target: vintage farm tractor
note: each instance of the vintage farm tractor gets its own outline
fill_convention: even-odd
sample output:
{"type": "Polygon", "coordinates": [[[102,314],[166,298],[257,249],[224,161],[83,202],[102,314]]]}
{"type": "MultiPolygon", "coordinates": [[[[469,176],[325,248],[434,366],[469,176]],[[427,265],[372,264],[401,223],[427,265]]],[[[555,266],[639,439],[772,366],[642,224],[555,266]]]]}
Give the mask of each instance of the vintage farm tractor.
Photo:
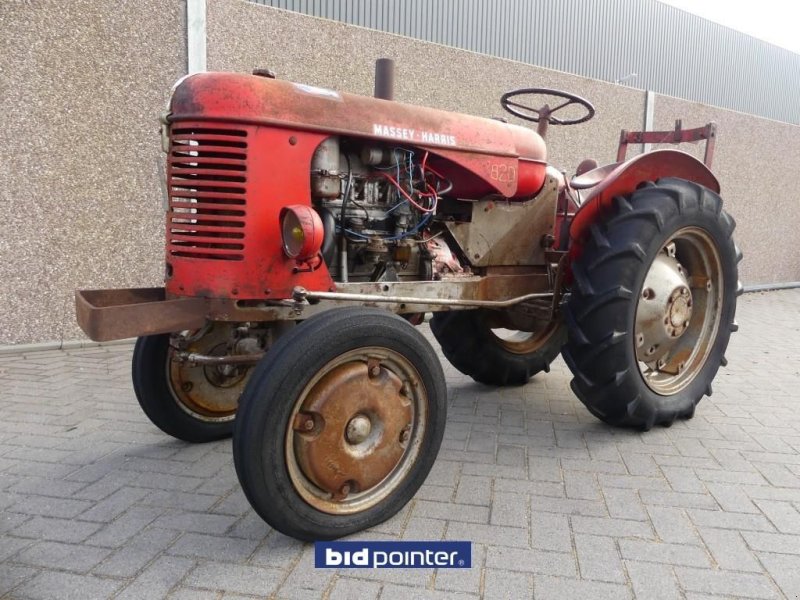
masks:
{"type": "MultiPolygon", "coordinates": [[[[274,528],[300,539],[331,539],[366,528],[389,518],[412,498],[434,463],[444,430],[448,393],[437,355],[416,326],[431,312],[430,328],[450,363],[480,383],[499,386],[524,384],[561,354],[574,375],[571,388],[593,415],[610,424],[645,429],[690,417],[721,366],[734,323],[739,253],[732,239],[735,222],[722,208],[717,179],[703,163],[678,150],[658,150],[603,167],[586,160],[574,178],[548,165],[544,139],[548,125],[574,125],[591,119],[595,108],[579,96],[548,89],[521,89],[503,95],[501,104],[510,114],[539,123],[536,131],[503,122],[277,80],[268,70],[252,74],[200,73],[177,82],[161,127],[167,156],[166,265],[165,288],[79,291],[76,296],[78,322],[93,340],[138,336],[132,367],[135,393],[146,415],[165,433],[194,443],[233,435],[233,455],[240,482],[254,509],[274,528]]],[[[389,76],[376,80],[376,89],[392,87],[389,76]]]]}

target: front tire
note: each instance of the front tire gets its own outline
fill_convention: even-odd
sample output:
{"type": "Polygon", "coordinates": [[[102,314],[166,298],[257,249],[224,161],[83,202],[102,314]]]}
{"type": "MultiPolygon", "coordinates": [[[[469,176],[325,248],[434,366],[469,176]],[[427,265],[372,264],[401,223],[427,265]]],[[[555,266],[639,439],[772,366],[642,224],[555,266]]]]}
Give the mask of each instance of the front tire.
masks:
{"type": "MultiPolygon", "coordinates": [[[[171,333],[139,337],[134,348],[132,363],[132,380],[135,394],[141,407],[151,422],[164,432],[178,439],[193,443],[201,443],[217,440],[231,435],[239,398],[252,369],[248,367],[239,367],[228,375],[221,373],[217,367],[192,366],[172,360],[175,352],[171,344],[171,333]]],[[[211,329],[190,345],[188,350],[205,354],[224,354],[229,327],[221,324],[214,324],[211,329]]]]}
{"type": "Polygon", "coordinates": [[[280,339],[258,365],[242,396],[233,439],[234,462],[241,486],[254,509],[271,527],[300,540],[334,539],[379,524],[397,513],[415,494],[432,467],[443,437],[447,401],[444,377],[437,356],[424,337],[402,318],[378,309],[355,307],[331,310],[306,320],[280,339]]]}
{"type": "Polygon", "coordinates": [[[741,256],[733,241],[734,220],[723,210],[721,197],[706,188],[684,180],[667,178],[648,184],[627,197],[615,197],[612,210],[592,226],[581,256],[572,263],[574,282],[565,313],[570,335],[562,355],[575,376],[570,386],[591,413],[609,424],[647,429],[658,423],[667,427],[679,418],[691,418],[702,395],[711,395],[711,383],[723,362],[731,331],[735,331],[734,315],[739,291],[737,264],[741,256]]]}

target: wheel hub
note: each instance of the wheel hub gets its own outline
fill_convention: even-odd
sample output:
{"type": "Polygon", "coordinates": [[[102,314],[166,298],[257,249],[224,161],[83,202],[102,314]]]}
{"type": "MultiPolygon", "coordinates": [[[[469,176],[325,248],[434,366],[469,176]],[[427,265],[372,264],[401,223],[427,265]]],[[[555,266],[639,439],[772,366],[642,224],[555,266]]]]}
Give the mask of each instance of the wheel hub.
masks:
{"type": "Polygon", "coordinates": [[[298,466],[305,477],[333,500],[341,501],[351,495],[366,491],[379,485],[400,463],[406,451],[409,430],[414,420],[414,407],[408,396],[408,386],[395,373],[381,366],[378,360],[347,362],[331,370],[310,390],[296,415],[293,425],[293,447],[298,466]]]}
{"type": "Polygon", "coordinates": [[[656,363],[670,352],[687,329],[691,321],[693,298],[686,272],[682,266],[676,259],[674,245],[670,244],[665,250],[656,257],[646,276],[637,310],[635,331],[637,360],[647,363],[656,363]]]}
{"type": "Polygon", "coordinates": [[[372,429],[370,419],[364,415],[357,415],[347,424],[346,433],[346,438],[349,443],[353,445],[359,444],[365,441],[372,429]]]}

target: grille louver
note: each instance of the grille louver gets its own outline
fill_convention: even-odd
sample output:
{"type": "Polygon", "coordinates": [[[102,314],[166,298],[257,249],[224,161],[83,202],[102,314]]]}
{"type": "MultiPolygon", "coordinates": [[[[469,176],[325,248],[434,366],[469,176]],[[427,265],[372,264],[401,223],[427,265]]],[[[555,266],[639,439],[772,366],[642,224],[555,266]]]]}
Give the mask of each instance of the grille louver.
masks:
{"type": "Polygon", "coordinates": [[[241,130],[180,125],[172,128],[168,165],[169,211],[167,227],[168,248],[171,256],[215,260],[244,260],[247,183],[247,132],[241,130]]]}

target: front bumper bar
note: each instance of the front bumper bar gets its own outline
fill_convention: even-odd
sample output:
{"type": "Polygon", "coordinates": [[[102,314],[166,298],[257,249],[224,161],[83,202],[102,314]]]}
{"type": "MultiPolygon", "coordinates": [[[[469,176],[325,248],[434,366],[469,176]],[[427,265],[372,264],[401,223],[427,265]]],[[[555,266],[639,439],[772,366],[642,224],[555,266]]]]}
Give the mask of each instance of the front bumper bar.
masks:
{"type": "Polygon", "coordinates": [[[79,290],[75,295],[76,313],[78,324],[92,341],[105,341],[186,330],[198,329],[206,323],[207,304],[204,298],[188,298],[166,299],[165,288],[135,288],[131,289],[79,290]]]}

